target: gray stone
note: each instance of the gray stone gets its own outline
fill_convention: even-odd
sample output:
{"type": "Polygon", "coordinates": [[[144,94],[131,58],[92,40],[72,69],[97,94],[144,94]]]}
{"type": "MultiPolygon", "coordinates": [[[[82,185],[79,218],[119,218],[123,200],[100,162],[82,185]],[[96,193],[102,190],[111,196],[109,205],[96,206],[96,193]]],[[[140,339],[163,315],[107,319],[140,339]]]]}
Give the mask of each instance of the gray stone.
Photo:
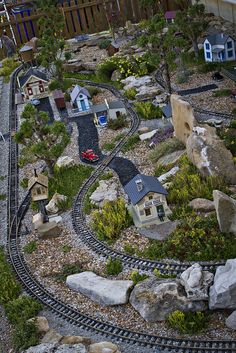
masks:
{"type": "Polygon", "coordinates": [[[58,226],[58,224],[54,221],[50,222],[44,223],[42,225],[38,227],[38,230],[37,230],[41,238],[45,239],[48,238],[53,238],[58,236],[61,234],[61,230],[58,226]]]}
{"type": "Polygon", "coordinates": [[[71,166],[75,164],[74,159],[68,156],[62,156],[60,157],[59,157],[56,163],[56,166],[60,168],[63,167],[67,167],[71,166]]]}
{"type": "Polygon", "coordinates": [[[190,201],[189,206],[193,208],[195,210],[202,212],[210,212],[215,210],[214,202],[210,200],[202,198],[197,198],[190,201]]]}
{"type": "Polygon", "coordinates": [[[195,264],[194,264],[182,273],[180,277],[181,284],[185,287],[185,290],[187,294],[187,298],[191,299],[192,300],[207,300],[208,298],[208,290],[210,285],[212,284],[214,276],[211,272],[207,271],[203,271],[201,265],[197,263],[195,264]]]}
{"type": "Polygon", "coordinates": [[[129,280],[111,280],[98,276],[92,272],[87,271],[77,274],[71,275],[67,277],[66,282],[69,288],[82,294],[88,297],[92,300],[97,302],[102,305],[107,306],[115,305],[124,304],[128,302],[130,289],[134,283],[129,280]]]}
{"type": "Polygon", "coordinates": [[[121,353],[117,345],[113,344],[114,343],[104,341],[104,342],[95,343],[91,345],[90,345],[89,349],[89,353],[121,353]]]}
{"type": "Polygon", "coordinates": [[[43,353],[47,352],[48,353],[54,353],[56,348],[56,344],[54,343],[50,343],[44,344],[45,343],[35,346],[29,348],[25,351],[22,353],[43,353]]]}
{"type": "Polygon", "coordinates": [[[122,82],[125,86],[124,85],[124,90],[127,90],[131,88],[138,88],[145,85],[150,85],[152,82],[152,77],[150,76],[145,76],[137,78],[134,76],[130,76],[125,79],[121,80],[121,84],[122,82]]]}
{"type": "Polygon", "coordinates": [[[192,301],[187,298],[185,291],[183,287],[178,279],[159,279],[155,277],[152,277],[141,282],[136,285],[132,292],[130,296],[130,302],[132,306],[136,309],[145,320],[149,322],[164,321],[168,315],[172,312],[176,310],[187,311],[201,311],[205,310],[207,306],[205,301],[192,301]]]}
{"type": "Polygon", "coordinates": [[[49,343],[45,344],[41,344],[36,346],[31,347],[22,353],[87,353],[87,351],[84,345],[80,344],[70,345],[67,344],[59,345],[56,343],[49,343]]]}
{"type": "Polygon", "coordinates": [[[41,343],[57,343],[61,340],[62,336],[63,335],[61,335],[56,331],[54,329],[50,329],[44,336],[41,340],[41,343]]]}
{"type": "Polygon", "coordinates": [[[111,76],[111,81],[117,81],[121,80],[122,76],[122,75],[119,69],[118,69],[114,71],[113,72],[111,76]]]}
{"type": "Polygon", "coordinates": [[[118,186],[116,180],[117,179],[112,178],[108,180],[101,180],[100,179],[98,188],[94,191],[90,197],[91,203],[101,208],[107,200],[108,201],[114,201],[117,199],[118,195],[118,186]]]}
{"type": "Polygon", "coordinates": [[[58,193],[55,193],[50,201],[46,206],[46,209],[48,213],[54,214],[58,213],[58,212],[60,208],[60,202],[66,201],[67,197],[58,193]]]}
{"type": "Polygon", "coordinates": [[[140,135],[139,136],[139,137],[141,141],[146,141],[144,140],[150,139],[156,134],[157,130],[156,129],[149,132],[145,133],[144,133],[140,135]]]}
{"type": "Polygon", "coordinates": [[[216,190],[213,191],[213,196],[215,208],[216,210],[217,218],[219,225],[221,231],[225,233],[232,233],[236,236],[236,200],[233,199],[227,195],[220,191],[216,190]]]}
{"type": "Polygon", "coordinates": [[[166,155],[162,157],[158,160],[158,165],[161,165],[166,166],[170,164],[175,164],[183,155],[187,151],[183,150],[178,150],[180,151],[176,151],[170,154],[166,155]]]}
{"type": "Polygon", "coordinates": [[[169,171],[166,173],[165,173],[158,177],[158,179],[162,184],[166,182],[166,180],[173,176],[179,171],[179,167],[177,166],[174,167],[169,171]]]}
{"type": "Polygon", "coordinates": [[[49,326],[47,318],[45,317],[37,316],[39,317],[32,318],[27,321],[29,322],[33,322],[37,328],[38,332],[41,333],[45,333],[49,331],[49,326]]]}
{"type": "Polygon", "coordinates": [[[144,127],[139,128],[138,131],[139,134],[143,134],[149,132],[149,128],[144,126],[144,127]]]}
{"type": "Polygon", "coordinates": [[[236,310],[232,312],[230,316],[226,319],[225,323],[227,327],[233,330],[236,330],[236,310]]]}
{"type": "Polygon", "coordinates": [[[138,88],[138,92],[135,97],[138,100],[153,98],[154,97],[161,92],[159,87],[155,86],[145,86],[145,85],[138,88]]]}
{"type": "Polygon", "coordinates": [[[72,345],[65,344],[58,346],[55,352],[56,353],[87,353],[87,350],[85,346],[81,344],[74,344],[72,345]]]}
{"type": "Polygon", "coordinates": [[[213,284],[210,288],[209,298],[209,307],[211,310],[220,309],[236,309],[236,259],[229,259],[224,266],[220,266],[217,268],[213,284]]]}

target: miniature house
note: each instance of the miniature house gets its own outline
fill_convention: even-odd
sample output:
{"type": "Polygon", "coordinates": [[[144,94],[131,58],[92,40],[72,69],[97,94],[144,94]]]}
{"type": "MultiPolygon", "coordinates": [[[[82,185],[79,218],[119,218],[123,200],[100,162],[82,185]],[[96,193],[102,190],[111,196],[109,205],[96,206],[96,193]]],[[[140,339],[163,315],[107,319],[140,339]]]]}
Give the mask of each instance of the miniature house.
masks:
{"type": "Polygon", "coordinates": [[[137,174],[132,180],[125,185],[124,189],[129,199],[129,208],[132,214],[134,223],[136,227],[142,227],[149,226],[153,224],[158,224],[169,221],[168,216],[171,212],[167,204],[166,198],[167,192],[161,184],[156,177],[147,176],[142,174],[137,174]]]}
{"type": "Polygon", "coordinates": [[[35,175],[29,179],[28,186],[28,190],[32,192],[31,193],[32,201],[39,201],[48,199],[48,177],[42,174],[38,174],[38,176],[35,170],[35,175]]]}
{"type": "Polygon", "coordinates": [[[210,62],[228,61],[232,61],[236,59],[235,46],[235,40],[229,35],[223,33],[219,33],[217,34],[208,36],[205,40],[204,43],[204,51],[205,61],[210,62]]]}
{"type": "Polygon", "coordinates": [[[53,98],[58,109],[62,109],[66,108],[65,98],[63,92],[60,90],[54,90],[52,93],[53,98]]]}
{"type": "Polygon", "coordinates": [[[30,68],[26,73],[18,78],[18,83],[20,88],[26,99],[39,98],[43,98],[48,96],[48,80],[46,74],[35,68],[30,68]]]}
{"type": "Polygon", "coordinates": [[[78,85],[76,85],[70,95],[72,104],[75,109],[78,109],[78,112],[82,112],[86,111],[90,109],[90,105],[89,100],[91,98],[90,94],[87,89],[78,85]]]}
{"type": "Polygon", "coordinates": [[[165,18],[167,23],[174,23],[174,20],[176,16],[176,11],[166,11],[165,14],[165,18]]]}
{"type": "Polygon", "coordinates": [[[105,103],[103,104],[93,105],[91,108],[94,114],[95,118],[99,118],[99,116],[107,116],[108,119],[115,119],[122,115],[126,115],[127,114],[125,106],[123,102],[116,100],[118,101],[107,101],[105,98],[105,103]]]}

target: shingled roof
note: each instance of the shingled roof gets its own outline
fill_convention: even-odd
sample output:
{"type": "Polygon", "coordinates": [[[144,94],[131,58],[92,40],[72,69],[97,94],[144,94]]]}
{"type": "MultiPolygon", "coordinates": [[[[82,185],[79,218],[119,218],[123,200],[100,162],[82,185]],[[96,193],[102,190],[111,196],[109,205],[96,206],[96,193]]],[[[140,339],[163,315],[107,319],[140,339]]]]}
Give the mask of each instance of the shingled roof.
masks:
{"type": "Polygon", "coordinates": [[[206,38],[212,46],[217,45],[224,45],[227,40],[229,37],[233,39],[230,35],[222,33],[218,33],[216,34],[211,35],[206,37],[208,38],[206,38]]]}
{"type": "Polygon", "coordinates": [[[20,86],[23,87],[30,78],[32,76],[33,76],[40,79],[41,80],[46,81],[44,82],[48,81],[46,74],[39,70],[35,68],[30,68],[25,74],[25,75],[20,76],[19,79],[20,86]]]}
{"type": "Polygon", "coordinates": [[[73,101],[74,103],[77,98],[79,94],[83,94],[89,98],[91,98],[89,91],[85,88],[78,85],[76,85],[72,91],[70,95],[72,103],[73,101]]]}
{"type": "Polygon", "coordinates": [[[165,195],[169,194],[167,192],[162,185],[158,180],[156,177],[148,176],[141,174],[137,174],[133,179],[124,186],[124,189],[126,193],[129,197],[131,201],[134,206],[136,204],[144,198],[149,192],[153,192],[165,195]],[[138,183],[142,187],[138,188],[138,183]]]}

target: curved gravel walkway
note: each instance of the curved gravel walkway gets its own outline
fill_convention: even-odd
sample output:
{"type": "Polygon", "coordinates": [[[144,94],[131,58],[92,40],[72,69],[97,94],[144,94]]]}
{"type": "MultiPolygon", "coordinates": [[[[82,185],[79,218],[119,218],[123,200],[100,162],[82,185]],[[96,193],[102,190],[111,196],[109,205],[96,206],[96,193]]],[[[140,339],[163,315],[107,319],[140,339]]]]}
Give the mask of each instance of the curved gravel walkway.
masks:
{"type": "MultiPolygon", "coordinates": [[[[93,149],[95,153],[100,157],[99,161],[94,163],[84,160],[82,161],[88,164],[97,165],[105,156],[101,151],[99,147],[99,138],[97,129],[93,121],[93,115],[89,115],[85,116],[77,117],[77,125],[79,134],[78,139],[79,153],[81,157],[81,153],[87,149],[93,149]]],[[[130,160],[120,157],[115,157],[108,166],[112,169],[118,174],[120,181],[123,186],[127,184],[133,177],[139,173],[138,169],[136,167],[130,160]]]]}

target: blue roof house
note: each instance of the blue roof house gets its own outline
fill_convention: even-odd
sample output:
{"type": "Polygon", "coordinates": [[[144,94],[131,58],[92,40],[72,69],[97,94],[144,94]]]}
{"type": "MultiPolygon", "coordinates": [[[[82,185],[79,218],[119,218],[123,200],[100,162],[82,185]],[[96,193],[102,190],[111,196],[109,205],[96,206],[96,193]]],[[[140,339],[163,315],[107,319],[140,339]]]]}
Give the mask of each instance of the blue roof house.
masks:
{"type": "Polygon", "coordinates": [[[90,94],[87,89],[78,85],[76,85],[72,91],[70,95],[72,104],[74,108],[78,110],[78,112],[85,112],[91,108],[90,105],[89,99],[91,98],[90,94]]]}
{"type": "Polygon", "coordinates": [[[131,212],[135,226],[140,228],[151,225],[156,224],[160,224],[169,221],[168,216],[172,213],[167,204],[166,198],[167,192],[165,189],[156,177],[148,176],[142,174],[138,174],[124,186],[124,190],[128,196],[129,200],[129,209],[131,212]]]}
{"type": "Polygon", "coordinates": [[[218,33],[218,34],[211,35],[206,38],[204,42],[204,51],[205,61],[208,62],[213,62],[232,61],[236,59],[235,44],[235,40],[230,35],[222,33],[218,33]]]}

